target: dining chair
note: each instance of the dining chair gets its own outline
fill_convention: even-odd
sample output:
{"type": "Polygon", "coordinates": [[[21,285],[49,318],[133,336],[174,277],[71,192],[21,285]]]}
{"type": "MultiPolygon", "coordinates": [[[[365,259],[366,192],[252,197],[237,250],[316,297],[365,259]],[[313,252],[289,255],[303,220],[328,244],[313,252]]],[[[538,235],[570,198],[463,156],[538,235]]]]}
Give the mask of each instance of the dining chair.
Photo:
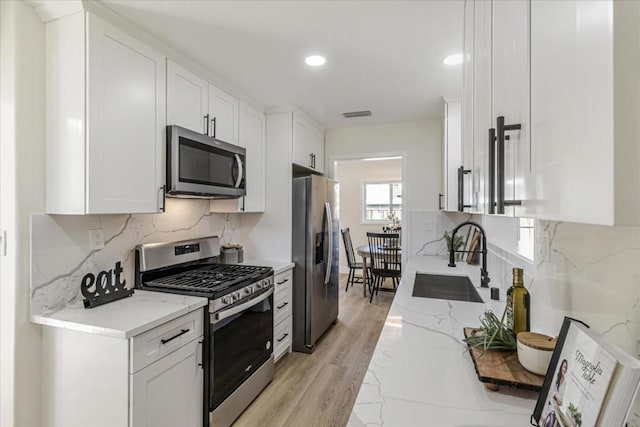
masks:
{"type": "Polygon", "coordinates": [[[370,302],[372,302],[374,293],[378,295],[382,282],[387,278],[391,278],[393,285],[393,289],[388,289],[382,288],[383,291],[395,291],[399,282],[401,275],[401,254],[399,244],[399,233],[374,233],[368,232],[367,235],[371,257],[371,272],[373,276],[373,285],[370,294],[370,302]]]}
{"type": "Polygon", "coordinates": [[[363,269],[363,263],[356,262],[356,259],[350,235],[350,231],[349,226],[341,229],[345,250],[346,255],[349,268],[349,274],[347,279],[347,283],[345,291],[348,291],[349,285],[353,286],[354,283],[364,283],[363,275],[357,275],[355,271],[363,269]]]}

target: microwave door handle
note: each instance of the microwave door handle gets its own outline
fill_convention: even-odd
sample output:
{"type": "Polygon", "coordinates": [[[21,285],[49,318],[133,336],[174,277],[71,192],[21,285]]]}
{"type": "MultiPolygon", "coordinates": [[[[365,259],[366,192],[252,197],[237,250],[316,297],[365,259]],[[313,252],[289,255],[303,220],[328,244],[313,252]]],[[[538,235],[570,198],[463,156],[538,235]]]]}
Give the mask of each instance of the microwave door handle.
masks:
{"type": "Polygon", "coordinates": [[[244,173],[243,163],[241,157],[237,154],[235,154],[236,163],[238,167],[238,175],[236,181],[234,185],[235,188],[239,188],[242,181],[242,180],[244,173]]]}

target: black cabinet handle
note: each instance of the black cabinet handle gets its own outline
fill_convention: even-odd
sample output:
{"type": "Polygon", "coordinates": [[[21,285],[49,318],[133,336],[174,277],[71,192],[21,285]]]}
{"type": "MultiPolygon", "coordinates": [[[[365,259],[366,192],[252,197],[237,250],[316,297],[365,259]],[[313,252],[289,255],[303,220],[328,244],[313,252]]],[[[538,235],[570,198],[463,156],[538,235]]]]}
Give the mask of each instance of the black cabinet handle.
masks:
{"type": "Polygon", "coordinates": [[[208,136],[209,134],[209,114],[206,114],[204,117],[204,131],[203,133],[208,136]]]}
{"type": "Polygon", "coordinates": [[[464,175],[471,173],[471,170],[465,170],[463,165],[458,168],[458,211],[463,212],[465,208],[473,206],[471,205],[464,205],[464,175]]]}
{"type": "Polygon", "coordinates": [[[190,329],[181,329],[181,332],[167,339],[162,339],[160,343],[165,344],[185,334],[189,332],[190,329]]]}
{"type": "Polygon", "coordinates": [[[281,309],[288,305],[290,303],[286,302],[282,304],[283,305],[277,306],[277,309],[281,309]]]}
{"type": "Polygon", "coordinates": [[[165,212],[166,204],[166,185],[164,185],[160,187],[160,188],[162,200],[161,212],[165,212]]]}
{"type": "Polygon", "coordinates": [[[279,285],[286,283],[289,279],[288,278],[281,281],[282,282],[277,282],[278,286],[279,285]]]}
{"type": "Polygon", "coordinates": [[[211,120],[211,121],[213,125],[213,138],[216,138],[216,117],[214,116],[211,120]]]}
{"type": "Polygon", "coordinates": [[[438,209],[441,210],[443,210],[442,202],[444,195],[445,194],[439,193],[438,209]]]}
{"type": "Polygon", "coordinates": [[[489,152],[488,156],[489,184],[488,194],[489,206],[489,214],[495,214],[496,207],[495,198],[495,186],[496,182],[495,171],[496,163],[495,159],[496,153],[496,131],[494,127],[489,130],[488,140],[489,138],[488,152],[489,152]]]}
{"type": "Polygon", "coordinates": [[[521,205],[521,200],[505,200],[505,140],[509,138],[504,134],[508,131],[517,130],[521,130],[521,124],[517,124],[505,125],[505,120],[504,116],[498,116],[496,120],[497,146],[497,186],[497,214],[504,214],[504,206],[512,206],[521,205]]]}
{"type": "Polygon", "coordinates": [[[286,333],[282,336],[283,337],[277,339],[278,342],[281,342],[290,334],[286,333]]]}

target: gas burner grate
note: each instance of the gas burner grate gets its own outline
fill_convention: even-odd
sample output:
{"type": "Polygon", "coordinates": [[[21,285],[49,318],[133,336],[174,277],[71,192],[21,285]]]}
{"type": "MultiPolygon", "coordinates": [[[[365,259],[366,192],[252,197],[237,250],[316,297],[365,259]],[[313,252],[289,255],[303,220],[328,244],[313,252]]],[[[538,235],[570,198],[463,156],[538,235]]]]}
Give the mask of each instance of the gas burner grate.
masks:
{"type": "Polygon", "coordinates": [[[206,266],[173,274],[168,276],[156,278],[145,283],[145,286],[157,287],[161,288],[202,292],[217,292],[244,281],[260,275],[269,270],[269,267],[262,267],[228,264],[211,264],[206,266]]]}

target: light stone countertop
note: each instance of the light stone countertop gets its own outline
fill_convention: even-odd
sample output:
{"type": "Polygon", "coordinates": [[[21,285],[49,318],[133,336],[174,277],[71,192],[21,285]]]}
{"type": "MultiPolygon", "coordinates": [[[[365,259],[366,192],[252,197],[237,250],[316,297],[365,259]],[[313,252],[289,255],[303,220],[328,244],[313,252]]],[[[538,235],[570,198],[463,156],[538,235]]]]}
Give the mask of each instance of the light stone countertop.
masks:
{"type": "Polygon", "coordinates": [[[200,308],[208,304],[208,298],[197,297],[135,289],[134,295],[129,297],[89,309],[85,309],[82,302],[71,304],[60,310],[47,314],[31,315],[31,321],[38,324],[125,339],[132,337],[200,308]]]}
{"type": "Polygon", "coordinates": [[[480,278],[479,266],[472,266],[459,261],[456,268],[447,267],[448,260],[442,256],[416,256],[409,259],[399,287],[393,301],[348,422],[348,427],[369,426],[391,426],[395,427],[426,426],[527,426],[536,403],[538,393],[501,386],[498,392],[488,391],[478,379],[471,359],[462,340],[464,326],[477,326],[484,311],[490,309],[500,317],[504,309],[505,295],[501,293],[499,301],[490,300],[490,290],[479,288],[480,278]],[[412,297],[413,283],[417,272],[469,276],[485,303],[479,303],[412,297]]]}

